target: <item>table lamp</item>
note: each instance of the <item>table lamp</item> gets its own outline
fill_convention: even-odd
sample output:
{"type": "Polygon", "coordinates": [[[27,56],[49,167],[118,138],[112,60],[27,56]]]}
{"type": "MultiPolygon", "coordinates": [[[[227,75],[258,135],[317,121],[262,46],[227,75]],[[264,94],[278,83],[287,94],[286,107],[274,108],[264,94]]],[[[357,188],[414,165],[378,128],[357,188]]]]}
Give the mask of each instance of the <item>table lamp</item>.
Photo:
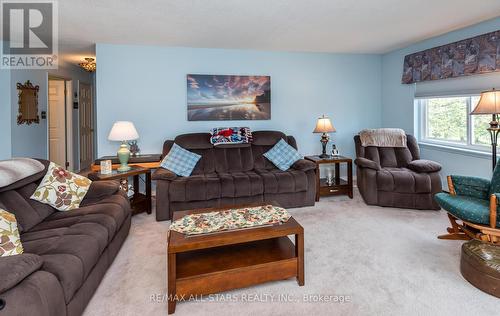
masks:
{"type": "Polygon", "coordinates": [[[120,172],[129,171],[132,168],[128,165],[128,161],[130,156],[130,151],[128,147],[127,141],[134,140],[139,138],[137,131],[133,123],[128,121],[118,121],[114,123],[114,124],[108,136],[108,140],[115,141],[121,141],[122,143],[117,153],[118,158],[120,162],[120,166],[117,170],[120,172]]]}
{"type": "Polygon", "coordinates": [[[494,170],[497,162],[497,144],[498,134],[500,130],[498,121],[497,116],[500,112],[500,91],[493,89],[492,90],[484,91],[481,94],[480,100],[474,110],[469,114],[473,115],[477,115],[492,114],[492,121],[490,122],[490,126],[487,130],[489,131],[491,139],[492,149],[492,166],[494,170]]]}
{"type": "Polygon", "coordinates": [[[318,156],[321,158],[328,158],[329,156],[326,152],[326,148],[327,144],[329,141],[329,137],[328,133],[336,131],[332,124],[330,119],[324,115],[321,116],[323,117],[318,118],[316,126],[313,132],[314,133],[322,133],[322,135],[320,141],[322,144],[322,154],[318,156]]]}

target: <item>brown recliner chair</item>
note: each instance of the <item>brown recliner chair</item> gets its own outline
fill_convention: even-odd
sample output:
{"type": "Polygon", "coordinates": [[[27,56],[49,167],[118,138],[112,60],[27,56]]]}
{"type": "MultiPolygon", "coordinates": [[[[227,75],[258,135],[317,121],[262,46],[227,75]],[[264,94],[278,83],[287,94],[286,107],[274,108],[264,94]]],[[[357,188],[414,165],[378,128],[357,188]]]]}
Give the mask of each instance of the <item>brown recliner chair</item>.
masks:
{"type": "Polygon", "coordinates": [[[365,202],[370,205],[418,209],[429,209],[440,210],[439,205],[434,201],[433,196],[442,190],[440,174],[441,165],[435,162],[427,160],[420,160],[420,153],[416,139],[411,135],[407,135],[407,147],[378,147],[372,146],[362,147],[359,135],[355,135],[354,140],[356,149],[357,183],[358,188],[365,202]]]}

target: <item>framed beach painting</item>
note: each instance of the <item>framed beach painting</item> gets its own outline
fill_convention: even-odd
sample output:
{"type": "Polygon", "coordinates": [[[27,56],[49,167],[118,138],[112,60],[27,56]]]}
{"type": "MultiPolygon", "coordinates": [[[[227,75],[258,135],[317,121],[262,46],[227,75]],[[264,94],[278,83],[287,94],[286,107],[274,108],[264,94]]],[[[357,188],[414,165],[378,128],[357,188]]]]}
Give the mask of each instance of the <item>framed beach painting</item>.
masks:
{"type": "Polygon", "coordinates": [[[188,121],[207,121],[230,120],[269,120],[271,117],[271,80],[270,76],[256,76],[222,75],[187,74],[187,111],[188,121]]]}

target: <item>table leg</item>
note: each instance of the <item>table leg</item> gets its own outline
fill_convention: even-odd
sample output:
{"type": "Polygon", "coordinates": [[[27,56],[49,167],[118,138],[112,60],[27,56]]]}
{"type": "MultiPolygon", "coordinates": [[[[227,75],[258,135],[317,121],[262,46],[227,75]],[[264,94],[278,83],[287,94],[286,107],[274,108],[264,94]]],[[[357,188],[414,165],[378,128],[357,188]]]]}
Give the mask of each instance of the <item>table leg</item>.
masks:
{"type": "Polygon", "coordinates": [[[305,282],[304,269],[304,234],[303,229],[301,232],[296,234],[295,237],[295,244],[297,260],[297,281],[299,285],[300,286],[304,286],[305,282]]]}
{"type": "Polygon", "coordinates": [[[174,253],[169,253],[167,258],[168,274],[168,278],[167,282],[168,286],[168,314],[172,314],[175,313],[176,305],[176,254],[174,253]]]}
{"type": "Polygon", "coordinates": [[[320,198],[320,171],[319,164],[316,164],[316,196],[315,201],[318,202],[320,198]]]}
{"type": "Polygon", "coordinates": [[[134,175],[133,178],[133,187],[134,193],[133,197],[136,198],[139,194],[139,175],[134,175]]]}
{"type": "Polygon", "coordinates": [[[152,173],[148,172],[146,174],[146,186],[147,210],[147,214],[151,214],[152,212],[152,199],[151,178],[151,174],[152,173]]]}
{"type": "Polygon", "coordinates": [[[338,185],[340,184],[340,165],[339,163],[335,163],[335,184],[338,185]]]}
{"type": "Polygon", "coordinates": [[[349,162],[347,163],[348,167],[348,178],[349,192],[349,196],[352,200],[353,198],[353,185],[352,176],[353,178],[352,171],[352,162],[349,162]]]}

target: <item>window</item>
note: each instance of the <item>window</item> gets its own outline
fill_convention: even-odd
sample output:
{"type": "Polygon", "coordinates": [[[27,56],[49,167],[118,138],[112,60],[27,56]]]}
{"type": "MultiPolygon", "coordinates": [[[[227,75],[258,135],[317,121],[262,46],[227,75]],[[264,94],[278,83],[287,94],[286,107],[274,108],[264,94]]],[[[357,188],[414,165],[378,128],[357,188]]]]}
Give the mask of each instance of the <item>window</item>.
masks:
{"type": "Polygon", "coordinates": [[[436,97],[417,99],[416,103],[418,107],[420,115],[419,134],[421,142],[432,143],[455,147],[467,148],[475,150],[488,151],[491,142],[489,133],[487,129],[492,118],[491,115],[469,115],[477,104],[481,96],[477,95],[463,96],[436,97]]]}

